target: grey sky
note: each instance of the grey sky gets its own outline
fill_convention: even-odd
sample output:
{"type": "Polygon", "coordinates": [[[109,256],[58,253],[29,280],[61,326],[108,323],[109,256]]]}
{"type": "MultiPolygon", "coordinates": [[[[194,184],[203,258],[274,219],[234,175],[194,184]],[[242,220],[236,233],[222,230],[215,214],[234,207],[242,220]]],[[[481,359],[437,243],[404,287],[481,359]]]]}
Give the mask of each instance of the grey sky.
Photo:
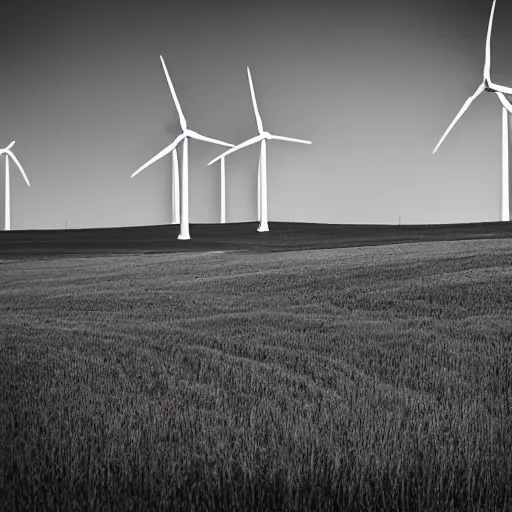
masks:
{"type": "MultiPolygon", "coordinates": [[[[394,224],[400,214],[403,223],[436,223],[498,221],[500,202],[501,107],[494,95],[484,95],[467,112],[434,157],[431,151],[466,98],[474,92],[482,78],[485,36],[491,0],[461,5],[453,0],[383,0],[258,3],[202,2],[101,2],[75,3],[22,1],[10,2],[2,17],[0,51],[3,67],[0,103],[0,146],[16,140],[13,150],[23,165],[32,184],[29,189],[11,163],[11,229],[43,229],[72,228],[165,224],[171,221],[171,156],[166,157],[131,180],[130,175],[180,133],[178,118],[158,57],[163,54],[190,128],[202,134],[237,144],[257,133],[245,67],[250,66],[264,127],[271,133],[312,140],[312,147],[272,141],[268,144],[269,221],[394,224]]],[[[206,143],[190,141],[190,223],[220,222],[220,167],[205,165],[223,149],[206,143]]],[[[257,146],[241,151],[226,160],[227,222],[256,220],[257,146]]],[[[510,6],[503,0],[497,2],[493,40],[493,81],[512,86],[510,6]]],[[[3,226],[4,160],[1,156],[0,222],[3,226]]]]}

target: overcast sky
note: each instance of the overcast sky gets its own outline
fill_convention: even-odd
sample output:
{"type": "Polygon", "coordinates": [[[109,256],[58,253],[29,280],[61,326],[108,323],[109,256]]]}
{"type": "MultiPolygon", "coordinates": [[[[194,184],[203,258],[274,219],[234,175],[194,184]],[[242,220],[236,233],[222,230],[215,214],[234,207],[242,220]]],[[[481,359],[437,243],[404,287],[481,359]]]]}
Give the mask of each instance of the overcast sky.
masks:
{"type": "MultiPolygon", "coordinates": [[[[264,128],[272,133],[313,140],[312,146],[270,141],[268,145],[268,209],[270,221],[393,224],[423,224],[491,221],[500,220],[501,107],[494,94],[484,94],[464,116],[434,157],[431,153],[448,124],[482,80],[485,36],[492,0],[463,3],[458,0],[340,0],[241,2],[175,2],[171,0],[65,2],[61,1],[12,0],[2,5],[1,56],[0,147],[16,141],[13,150],[23,165],[32,185],[29,189],[11,162],[12,229],[51,229],[76,228],[166,224],[171,221],[171,155],[164,158],[132,179],[129,175],[172,141],[180,131],[178,118],[158,56],[163,55],[190,128],[202,134],[237,144],[257,134],[245,66],[250,66],[264,128]]],[[[190,144],[190,223],[215,223],[220,221],[220,167],[205,165],[223,151],[220,147],[193,140],[190,144]]],[[[227,222],[256,220],[257,145],[226,158],[227,222]]],[[[493,81],[512,86],[512,6],[498,0],[493,35],[493,81]]],[[[4,221],[4,156],[0,159],[0,227],[4,221]]]]}

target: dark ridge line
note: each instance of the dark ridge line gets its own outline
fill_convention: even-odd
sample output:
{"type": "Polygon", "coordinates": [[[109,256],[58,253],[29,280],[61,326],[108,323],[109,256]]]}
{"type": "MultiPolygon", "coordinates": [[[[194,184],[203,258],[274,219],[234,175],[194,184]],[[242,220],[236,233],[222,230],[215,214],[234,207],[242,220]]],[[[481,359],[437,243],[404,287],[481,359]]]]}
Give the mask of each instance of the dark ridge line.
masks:
{"type": "Polygon", "coordinates": [[[512,238],[512,222],[418,225],[320,224],[314,223],[269,222],[269,233],[257,233],[257,222],[218,224],[190,224],[191,241],[177,240],[180,225],[167,225],[66,230],[33,230],[0,232],[0,259],[106,256],[110,255],[214,251],[219,250],[259,252],[276,252],[370,246],[437,241],[512,238]]]}

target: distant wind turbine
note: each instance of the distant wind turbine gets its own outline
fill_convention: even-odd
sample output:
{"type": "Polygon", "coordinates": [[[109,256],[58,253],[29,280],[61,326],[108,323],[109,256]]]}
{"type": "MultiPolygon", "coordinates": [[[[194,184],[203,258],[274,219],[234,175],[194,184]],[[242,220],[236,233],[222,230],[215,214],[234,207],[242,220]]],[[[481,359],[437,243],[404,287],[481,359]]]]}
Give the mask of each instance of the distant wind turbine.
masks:
{"type": "Polygon", "coordinates": [[[259,113],[257,105],[250,70],[247,66],[247,71],[253,106],[257,124],[259,135],[248,140],[225,152],[209,162],[209,165],[242,148],[256,143],[261,141],[260,156],[260,160],[258,174],[258,215],[260,224],[258,228],[258,232],[265,232],[269,230],[268,226],[267,205],[267,185],[266,162],[266,140],[274,139],[304,144],[311,144],[313,142],[294,138],[273,135],[263,130],[262,120],[259,113]]]}
{"type": "MultiPolygon", "coordinates": [[[[179,216],[180,228],[180,233],[177,239],[186,240],[190,239],[189,228],[188,184],[188,139],[193,138],[228,147],[233,147],[235,145],[207,137],[206,137],[194,131],[189,130],[168,72],[163,57],[160,56],[161,61],[169,87],[172,96],[179,115],[182,131],[169,146],[165,148],[147,162],[131,175],[132,178],[158,160],[177,149],[178,145],[183,141],[182,165],[181,194],[181,211],[179,216]]],[[[177,169],[177,156],[174,152],[173,157],[173,169],[177,169]]],[[[173,206],[173,222],[177,222],[176,211],[173,206]]],[[[173,185],[180,179],[175,177],[173,185]]],[[[173,198],[176,199],[175,193],[173,191],[173,198]]],[[[175,206],[176,201],[172,202],[175,206]]]]}
{"type": "Polygon", "coordinates": [[[11,225],[10,206],[10,186],[9,163],[9,157],[15,162],[18,167],[28,186],[30,185],[28,178],[16,156],[12,153],[11,149],[15,143],[13,140],[6,148],[0,150],[0,155],[5,153],[6,157],[5,180],[5,230],[7,231],[11,229],[11,225]]]}
{"type": "Polygon", "coordinates": [[[484,91],[495,93],[502,105],[502,168],[501,191],[501,221],[510,221],[509,200],[509,163],[508,112],[512,113],[512,105],[505,97],[503,93],[508,94],[512,94],[512,88],[494,84],[491,80],[490,74],[491,56],[491,39],[492,27],[496,1],[494,0],[492,6],[488,26],[485,51],[485,59],[483,75],[483,81],[472,96],[468,98],[439,141],[432,154],[436,152],[453,127],[469,107],[474,100],[484,91]]]}

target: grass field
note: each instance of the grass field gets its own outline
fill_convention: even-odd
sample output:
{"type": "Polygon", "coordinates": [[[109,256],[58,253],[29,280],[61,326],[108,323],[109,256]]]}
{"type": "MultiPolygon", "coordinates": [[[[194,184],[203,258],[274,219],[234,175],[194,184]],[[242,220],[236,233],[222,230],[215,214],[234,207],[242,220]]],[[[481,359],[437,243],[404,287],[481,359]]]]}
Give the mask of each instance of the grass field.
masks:
{"type": "Polygon", "coordinates": [[[1,260],[0,269],[0,503],[6,511],[271,511],[512,511],[512,239],[506,239],[436,242],[305,251],[260,253],[235,251],[1,260]]]}

